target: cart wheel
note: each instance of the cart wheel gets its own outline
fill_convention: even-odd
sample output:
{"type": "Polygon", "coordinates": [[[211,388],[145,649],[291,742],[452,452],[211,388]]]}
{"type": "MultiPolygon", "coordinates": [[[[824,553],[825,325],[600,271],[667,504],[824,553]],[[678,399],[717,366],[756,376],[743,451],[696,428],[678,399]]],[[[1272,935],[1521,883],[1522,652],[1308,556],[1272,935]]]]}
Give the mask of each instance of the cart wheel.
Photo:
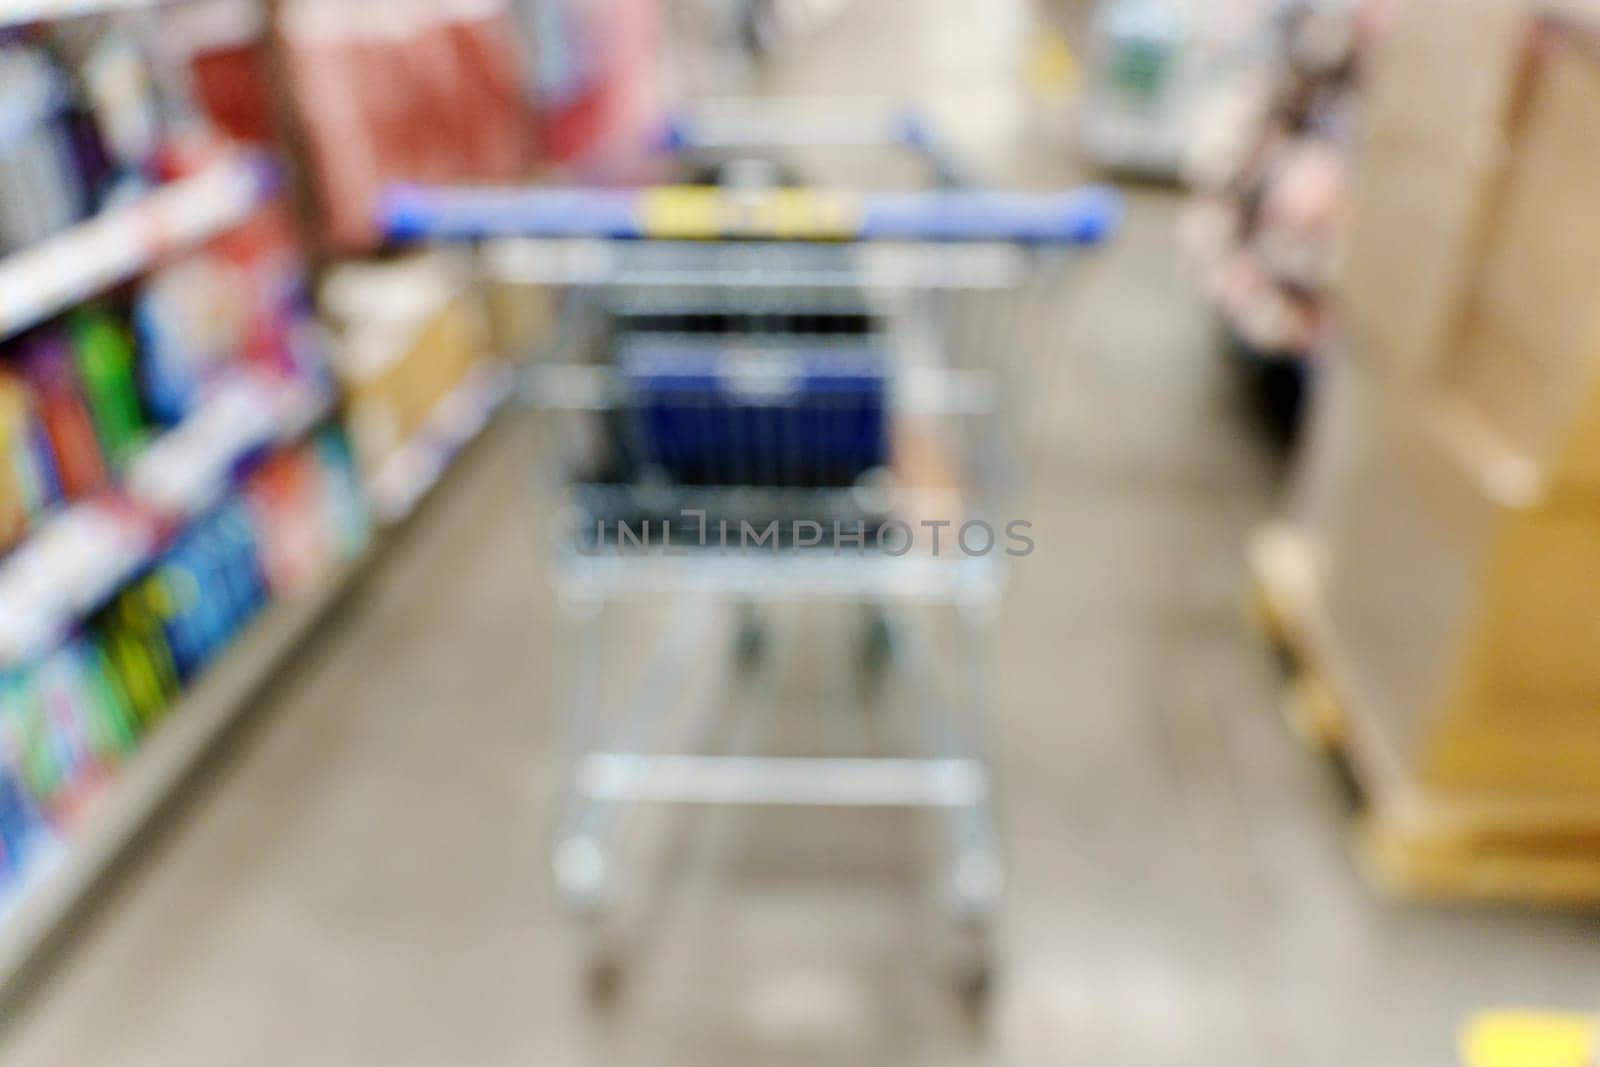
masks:
{"type": "Polygon", "coordinates": [[[959,856],[950,877],[947,900],[952,918],[959,926],[985,929],[992,924],[998,912],[1003,890],[1003,872],[998,858],[986,849],[978,849],[959,856]]]}
{"type": "Polygon", "coordinates": [[[625,955],[616,932],[605,928],[586,931],[582,962],[584,995],[592,1006],[603,1008],[614,1005],[620,998],[626,977],[625,955]]]}
{"type": "Polygon", "coordinates": [[[765,656],[768,645],[768,629],[765,620],[757,609],[748,604],[740,607],[738,628],[734,641],[734,655],[740,669],[748,671],[759,665],[765,656]]]}
{"type": "Polygon", "coordinates": [[[869,607],[867,611],[862,651],[863,666],[870,676],[881,675],[892,663],[894,652],[891,624],[887,615],[881,608],[869,607]]]}
{"type": "Polygon", "coordinates": [[[581,917],[573,926],[576,943],[575,966],[583,995],[591,1007],[604,1009],[615,1005],[623,993],[627,976],[627,952],[620,925],[613,913],[608,911],[581,917]]]}
{"type": "Polygon", "coordinates": [[[609,909],[613,891],[610,861],[605,849],[589,836],[577,835],[562,840],[556,848],[552,864],[558,889],[569,910],[585,922],[597,922],[609,909]]]}
{"type": "Polygon", "coordinates": [[[949,971],[954,990],[970,1009],[980,1013],[989,1003],[995,983],[998,968],[992,922],[987,918],[980,920],[959,921],[953,935],[949,966],[949,971]]]}
{"type": "Polygon", "coordinates": [[[982,959],[958,966],[954,976],[956,992],[969,1009],[976,1013],[984,1012],[991,1001],[995,980],[995,962],[991,959],[982,959]]]}
{"type": "Polygon", "coordinates": [[[993,984],[996,967],[995,928],[1003,892],[1003,872],[997,857],[985,849],[973,849],[959,857],[951,874],[946,900],[951,928],[950,954],[951,974],[957,991],[972,1008],[979,1009],[986,1004],[993,984]]]}

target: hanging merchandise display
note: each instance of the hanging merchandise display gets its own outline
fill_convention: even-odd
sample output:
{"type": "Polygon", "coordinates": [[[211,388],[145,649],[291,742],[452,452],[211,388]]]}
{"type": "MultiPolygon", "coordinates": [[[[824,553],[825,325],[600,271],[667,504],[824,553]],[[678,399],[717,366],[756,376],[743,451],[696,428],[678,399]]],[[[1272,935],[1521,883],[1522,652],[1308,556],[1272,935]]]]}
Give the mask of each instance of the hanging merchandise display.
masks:
{"type": "Polygon", "coordinates": [[[295,0],[282,6],[279,21],[298,124],[304,130],[315,202],[332,253],[358,253],[374,247],[378,236],[373,227],[377,191],[389,183],[411,180],[504,182],[526,176],[533,164],[535,141],[532,114],[523,95],[521,62],[504,5],[493,0],[406,0],[384,5],[383,18],[372,18],[372,5],[356,0],[295,0]]]}

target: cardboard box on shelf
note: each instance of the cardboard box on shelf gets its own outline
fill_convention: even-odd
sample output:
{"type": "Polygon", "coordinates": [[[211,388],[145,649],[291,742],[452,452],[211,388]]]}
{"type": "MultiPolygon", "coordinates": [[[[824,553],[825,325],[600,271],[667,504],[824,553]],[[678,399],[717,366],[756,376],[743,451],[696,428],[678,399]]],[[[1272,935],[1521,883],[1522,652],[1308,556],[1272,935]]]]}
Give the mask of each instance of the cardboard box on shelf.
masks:
{"type": "Polygon", "coordinates": [[[26,394],[20,383],[10,376],[0,372],[0,552],[4,552],[21,538],[29,518],[26,489],[23,485],[25,473],[32,465],[29,420],[26,394]]]}
{"type": "Polygon", "coordinates": [[[558,309],[554,305],[554,293],[546,286],[505,282],[491,282],[487,288],[487,300],[493,349],[509,358],[531,358],[540,354],[539,347],[553,336],[558,309]]]}
{"type": "Polygon", "coordinates": [[[488,315],[466,258],[438,253],[427,253],[394,261],[346,264],[331,271],[322,289],[323,304],[340,335],[335,362],[345,393],[349,428],[362,470],[369,475],[414,436],[441,400],[491,351],[488,315]]]}

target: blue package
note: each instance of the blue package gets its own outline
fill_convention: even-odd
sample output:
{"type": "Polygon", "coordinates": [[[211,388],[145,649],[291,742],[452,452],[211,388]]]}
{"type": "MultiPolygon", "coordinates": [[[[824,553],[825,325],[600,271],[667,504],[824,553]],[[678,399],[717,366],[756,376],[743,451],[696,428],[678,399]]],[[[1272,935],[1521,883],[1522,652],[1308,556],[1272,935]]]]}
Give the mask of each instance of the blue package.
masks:
{"type": "Polygon", "coordinates": [[[160,583],[163,630],[180,680],[188,681],[206,661],[210,643],[204,594],[205,577],[190,539],[186,536],[166,554],[155,573],[155,580],[160,583]]]}
{"type": "Polygon", "coordinates": [[[229,578],[229,563],[225,550],[225,541],[218,536],[216,516],[212,516],[198,526],[191,535],[199,593],[195,609],[202,633],[202,652],[196,667],[203,667],[225,648],[232,638],[238,627],[238,608],[233,599],[229,578]]]}
{"type": "Polygon", "coordinates": [[[0,885],[19,877],[25,869],[34,845],[45,833],[43,821],[32,801],[17,769],[11,765],[0,764],[0,885]]]}
{"type": "Polygon", "coordinates": [[[637,460],[682,484],[787,487],[833,487],[850,485],[865,472],[888,463],[888,359],[879,347],[864,344],[752,345],[654,339],[625,342],[616,358],[632,397],[632,442],[637,460]]]}
{"type": "Polygon", "coordinates": [[[260,566],[255,532],[245,504],[235,498],[200,520],[184,533],[158,564],[153,577],[161,583],[163,594],[158,600],[163,630],[179,678],[187,682],[223,650],[267,602],[268,590],[260,566]]]}
{"type": "Polygon", "coordinates": [[[341,558],[351,559],[357,556],[367,544],[370,534],[370,517],[366,510],[365,493],[360,484],[348,440],[339,429],[329,429],[318,435],[315,442],[319,467],[324,477],[326,510],[333,524],[337,549],[341,558]]]}
{"type": "Polygon", "coordinates": [[[254,526],[250,519],[248,508],[243,502],[235,500],[219,513],[216,526],[227,559],[226,578],[234,607],[234,629],[241,627],[257,614],[266,603],[268,594],[265,578],[260,568],[258,547],[254,526]]]}
{"type": "Polygon", "coordinates": [[[140,357],[138,361],[139,386],[146,411],[156,424],[170,426],[179,422],[194,408],[199,390],[199,373],[205,359],[194,342],[180,303],[185,297],[180,288],[172,282],[173,275],[162,274],[148,282],[134,299],[131,316],[140,357]]]}
{"type": "Polygon", "coordinates": [[[29,504],[35,515],[53,508],[64,500],[64,494],[55,462],[55,457],[48,433],[42,420],[36,418],[31,420],[30,445],[34,462],[28,466],[33,477],[26,489],[31,493],[29,504]]]}

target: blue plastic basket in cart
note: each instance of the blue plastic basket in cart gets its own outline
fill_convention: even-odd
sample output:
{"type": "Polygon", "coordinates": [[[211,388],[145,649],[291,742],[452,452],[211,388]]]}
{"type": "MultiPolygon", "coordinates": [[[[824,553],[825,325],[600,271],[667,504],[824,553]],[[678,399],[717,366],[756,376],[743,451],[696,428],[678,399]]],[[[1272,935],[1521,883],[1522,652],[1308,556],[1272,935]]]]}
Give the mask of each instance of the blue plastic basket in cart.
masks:
{"type": "Polygon", "coordinates": [[[641,444],[640,464],[675,483],[691,486],[758,485],[785,488],[848,486],[888,463],[887,401],[889,361],[883,350],[865,345],[797,347],[727,344],[714,346],[701,341],[665,341],[629,339],[616,349],[616,364],[632,398],[633,437],[641,444]]]}

